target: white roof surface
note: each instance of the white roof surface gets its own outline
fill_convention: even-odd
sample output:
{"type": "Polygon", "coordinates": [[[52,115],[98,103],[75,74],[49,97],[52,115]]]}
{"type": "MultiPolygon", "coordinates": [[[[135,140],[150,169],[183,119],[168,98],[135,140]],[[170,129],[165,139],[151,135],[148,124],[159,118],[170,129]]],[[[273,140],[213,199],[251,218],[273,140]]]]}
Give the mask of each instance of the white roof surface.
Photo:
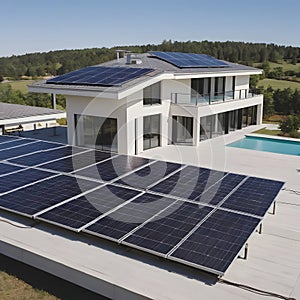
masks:
{"type": "MultiPolygon", "coordinates": [[[[266,297],[235,287],[219,283],[214,283],[210,277],[204,275],[201,271],[186,267],[138,252],[122,246],[116,247],[108,242],[75,234],[41,223],[32,228],[21,229],[0,221],[0,252],[43,269],[51,273],[68,279],[80,285],[114,299],[140,299],[144,297],[155,299],[226,299],[230,300],[247,299],[266,299],[266,297]]],[[[282,191],[278,194],[276,215],[267,215],[263,224],[263,234],[254,233],[249,241],[248,260],[236,259],[229,268],[223,279],[236,282],[289,297],[300,298],[300,196],[288,191],[282,191]]],[[[141,156],[171,161],[178,161],[190,164],[255,176],[286,181],[285,188],[300,191],[300,173],[296,170],[300,168],[300,157],[227,147],[225,144],[243,137],[245,133],[252,131],[257,127],[252,127],[224,136],[203,142],[197,148],[186,146],[170,146],[145,151],[141,156]]],[[[2,220],[11,220],[12,216],[1,212],[2,220]]],[[[274,296],[267,299],[276,299],[274,296]]]]}

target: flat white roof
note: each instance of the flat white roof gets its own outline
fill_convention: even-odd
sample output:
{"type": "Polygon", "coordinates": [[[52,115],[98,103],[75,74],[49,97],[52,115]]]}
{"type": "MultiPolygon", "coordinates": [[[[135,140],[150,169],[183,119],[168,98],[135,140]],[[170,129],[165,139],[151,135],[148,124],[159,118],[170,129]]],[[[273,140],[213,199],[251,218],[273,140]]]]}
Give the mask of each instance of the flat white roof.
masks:
{"type": "MultiPolygon", "coordinates": [[[[32,228],[21,229],[0,221],[0,252],[44,270],[114,299],[141,299],[145,297],[156,299],[226,299],[230,300],[249,299],[266,299],[265,297],[236,287],[214,282],[212,278],[198,270],[186,267],[121,246],[116,246],[108,242],[80,235],[39,223],[32,228]]],[[[261,235],[254,233],[249,241],[248,260],[236,259],[229,268],[223,279],[237,282],[267,291],[295,298],[300,297],[300,196],[290,191],[281,191],[277,198],[277,208],[276,215],[267,215],[263,224],[263,231],[261,235]]],[[[217,138],[200,143],[200,147],[177,146],[170,145],[164,148],[158,148],[145,151],[141,156],[171,161],[178,161],[190,164],[255,176],[286,181],[285,189],[300,191],[300,174],[297,170],[300,166],[300,157],[227,147],[223,145],[238,139],[259,126],[254,126],[217,138]]],[[[2,221],[18,221],[22,226],[24,222],[30,225],[32,221],[1,212],[2,221]]]]}

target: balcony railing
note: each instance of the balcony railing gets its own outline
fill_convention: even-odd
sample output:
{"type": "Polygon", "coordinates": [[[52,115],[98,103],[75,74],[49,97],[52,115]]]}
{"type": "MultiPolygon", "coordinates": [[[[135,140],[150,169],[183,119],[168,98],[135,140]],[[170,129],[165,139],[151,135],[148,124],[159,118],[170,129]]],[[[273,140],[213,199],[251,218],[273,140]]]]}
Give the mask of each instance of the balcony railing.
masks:
{"type": "Polygon", "coordinates": [[[238,89],[240,90],[222,92],[221,93],[205,94],[200,94],[194,93],[190,94],[186,93],[171,93],[171,102],[175,104],[180,104],[197,105],[207,105],[211,104],[224,102],[229,101],[246,99],[251,98],[259,94],[254,91],[252,91],[248,89],[238,89]]]}

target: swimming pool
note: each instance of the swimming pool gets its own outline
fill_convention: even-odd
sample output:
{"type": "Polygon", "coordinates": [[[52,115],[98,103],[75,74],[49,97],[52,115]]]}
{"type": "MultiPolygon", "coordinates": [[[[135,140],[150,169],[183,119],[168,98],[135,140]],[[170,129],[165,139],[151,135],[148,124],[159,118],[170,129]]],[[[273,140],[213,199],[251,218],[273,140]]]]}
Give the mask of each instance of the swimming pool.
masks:
{"type": "Polygon", "coordinates": [[[248,149],[262,151],[291,155],[300,156],[300,142],[294,141],[277,139],[252,136],[246,136],[245,138],[229,144],[227,146],[231,147],[248,149]]]}

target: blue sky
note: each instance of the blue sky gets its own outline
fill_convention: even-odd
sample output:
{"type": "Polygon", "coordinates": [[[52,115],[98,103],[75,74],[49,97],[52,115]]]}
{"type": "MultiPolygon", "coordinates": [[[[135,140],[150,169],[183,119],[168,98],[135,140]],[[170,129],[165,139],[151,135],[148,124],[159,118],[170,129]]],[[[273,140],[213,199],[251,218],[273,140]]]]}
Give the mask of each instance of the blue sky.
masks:
{"type": "Polygon", "coordinates": [[[181,41],[193,40],[263,42],[284,45],[300,46],[300,1],[296,0],[275,1],[269,0],[253,0],[249,1],[237,0],[129,0],[78,0],[74,1],[66,0],[11,0],[0,2],[0,21],[1,33],[0,56],[7,56],[35,52],[41,52],[62,49],[71,49],[97,47],[109,47],[123,45],[157,44],[166,39],[181,41]]]}

